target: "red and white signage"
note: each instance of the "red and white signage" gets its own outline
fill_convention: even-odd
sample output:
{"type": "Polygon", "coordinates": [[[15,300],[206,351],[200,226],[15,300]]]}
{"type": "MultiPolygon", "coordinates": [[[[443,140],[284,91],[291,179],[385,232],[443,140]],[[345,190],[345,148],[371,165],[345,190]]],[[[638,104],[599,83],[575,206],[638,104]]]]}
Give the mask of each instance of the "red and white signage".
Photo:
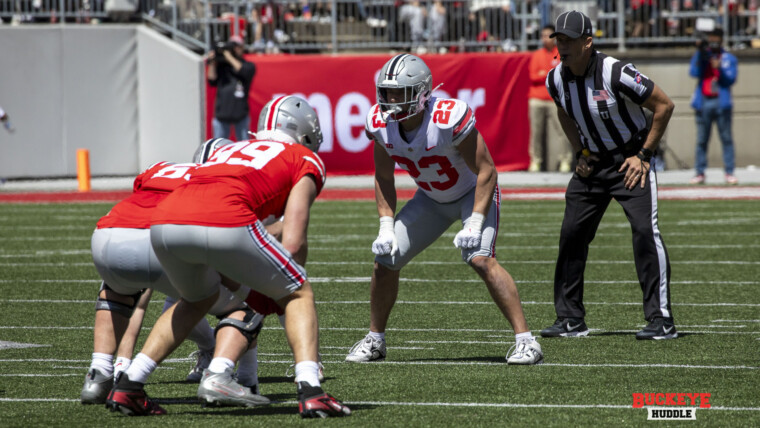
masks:
{"type": "MultiPolygon", "coordinates": [[[[326,164],[328,175],[371,174],[374,169],[371,143],[364,134],[364,122],[368,111],[376,102],[375,77],[390,55],[337,56],[321,55],[248,55],[247,59],[256,64],[256,73],[249,95],[252,130],[255,130],[261,108],[274,97],[284,94],[296,94],[306,99],[318,113],[324,138],[319,154],[326,164]]],[[[527,53],[494,54],[490,53],[474,54],[426,55],[421,57],[431,69],[433,76],[433,87],[444,84],[433,93],[439,97],[460,99],[468,103],[474,112],[477,121],[476,126],[485,139],[499,171],[526,169],[529,163],[528,146],[530,129],[528,116],[527,97],[529,82],[527,65],[530,57],[527,53]]],[[[207,90],[207,134],[211,139],[215,94],[215,88],[209,86],[207,90]]]]}

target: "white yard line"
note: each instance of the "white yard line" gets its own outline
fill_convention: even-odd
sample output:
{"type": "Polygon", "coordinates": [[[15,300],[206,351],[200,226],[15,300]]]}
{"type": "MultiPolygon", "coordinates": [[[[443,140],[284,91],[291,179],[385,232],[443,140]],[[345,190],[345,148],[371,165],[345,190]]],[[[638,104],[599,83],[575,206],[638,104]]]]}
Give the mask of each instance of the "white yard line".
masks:
{"type": "MultiPolygon", "coordinates": [[[[488,301],[406,301],[400,300],[395,304],[434,305],[492,305],[495,303],[488,301]]],[[[15,303],[59,303],[66,304],[70,303],[85,304],[92,304],[95,300],[65,300],[43,299],[0,299],[0,302],[15,303]]],[[[673,306],[708,307],[760,307],[760,303],[673,303],[673,306]]],[[[359,300],[355,301],[316,301],[315,304],[338,305],[370,304],[370,301],[359,300]]],[[[585,302],[586,305],[599,305],[640,306],[641,302],[585,302]]],[[[523,301],[522,304],[527,305],[554,305],[554,303],[547,301],[543,302],[539,301],[523,301]]],[[[0,328],[24,328],[22,327],[8,327],[0,326],[0,328]]],[[[83,327],[59,327],[62,328],[85,328],[83,327]]],[[[162,301],[161,299],[151,300],[157,302],[162,301]]],[[[713,327],[724,327],[717,325],[713,327]]],[[[752,322],[760,322],[760,321],[749,321],[752,322]]],[[[706,327],[704,326],[694,326],[697,327],[706,327]]]]}
{"type": "MultiPolygon", "coordinates": [[[[9,262],[7,263],[0,263],[0,267],[74,267],[90,267],[94,264],[90,262],[9,262]]],[[[714,260],[680,260],[678,261],[670,261],[671,265],[753,265],[760,265],[760,261],[714,260]]],[[[309,265],[339,266],[350,265],[367,265],[370,261],[346,261],[342,262],[328,261],[308,261],[309,265]]],[[[522,264],[539,264],[552,265],[556,264],[556,260],[509,260],[500,262],[507,265],[522,264]]],[[[457,266],[463,265],[462,261],[415,261],[414,264],[419,265],[434,265],[457,266]]],[[[633,265],[633,260],[589,260],[589,264],[606,264],[633,265]]]]}
{"type": "MultiPolygon", "coordinates": [[[[641,368],[645,369],[658,368],[708,369],[733,370],[760,370],[759,366],[729,365],[699,365],[677,364],[576,364],[544,363],[535,367],[564,367],[587,368],[641,368]]],[[[380,362],[360,363],[358,364],[381,365],[423,365],[427,366],[431,365],[452,366],[506,366],[506,363],[502,362],[464,361],[395,361],[385,360],[380,362]]],[[[50,362],[89,363],[89,360],[34,359],[0,359],[2,363],[17,362],[50,362]]],[[[260,363],[269,364],[293,364],[291,359],[283,360],[261,360],[260,363]]],[[[185,363],[193,360],[188,358],[179,358],[177,359],[167,359],[161,364],[172,363],[185,363]]],[[[323,360],[323,364],[357,364],[355,363],[348,363],[342,359],[334,361],[323,360]]],[[[48,376],[59,376],[56,374],[51,374],[48,376]]],[[[287,356],[290,354],[282,354],[282,356],[287,356]]],[[[35,376],[35,374],[29,374],[29,376],[35,376]]],[[[17,375],[6,375],[9,376],[19,376],[17,375]]],[[[341,356],[344,354],[335,354],[341,356]]]]}
{"type": "MultiPolygon", "coordinates": [[[[91,249],[79,249],[77,250],[49,250],[21,253],[17,253],[10,251],[0,251],[0,258],[30,258],[42,256],[53,255],[73,256],[76,255],[90,255],[91,249]]],[[[677,248],[682,249],[731,249],[760,248],[760,244],[717,244],[713,245],[709,244],[668,244],[669,249],[677,248]]],[[[535,250],[546,249],[556,249],[558,245],[523,245],[503,248],[499,249],[504,252],[513,251],[535,250]]],[[[362,251],[369,253],[369,246],[340,247],[340,251],[362,251]]],[[[607,249],[614,248],[627,249],[631,247],[630,243],[629,245],[594,245],[593,248],[598,249],[607,249]]],[[[310,246],[309,251],[336,251],[336,247],[330,246],[331,247],[310,246]]],[[[426,248],[429,250],[449,250],[453,247],[449,245],[433,245],[426,248]]]]}
{"type": "MultiPolygon", "coordinates": [[[[453,407],[516,408],[550,408],[573,409],[625,409],[642,412],[644,408],[638,409],[631,405],[597,404],[561,404],[539,403],[491,403],[455,402],[413,402],[391,401],[344,401],[345,404],[350,405],[393,406],[445,407],[453,407]]],[[[63,402],[78,403],[80,399],[52,398],[6,398],[0,397],[0,402],[63,402]]],[[[760,411],[760,407],[739,407],[714,406],[704,409],[700,408],[699,411],[760,411]]],[[[169,403],[180,404],[184,403],[189,404],[196,403],[196,400],[187,400],[159,399],[155,401],[162,404],[169,403]]],[[[273,401],[272,404],[279,405],[296,405],[297,401],[273,401]]]]}
{"type": "MultiPolygon", "coordinates": [[[[70,279],[66,280],[60,279],[0,279],[0,284],[7,283],[17,284],[22,283],[26,284],[33,283],[101,283],[102,279],[70,279]]],[[[674,285],[760,285],[760,281],[736,281],[683,280],[679,281],[670,281],[674,285]]],[[[438,279],[422,278],[405,278],[401,277],[400,281],[406,283],[482,283],[482,279],[452,279],[442,278],[438,279]]],[[[371,277],[311,277],[309,282],[316,283],[369,283],[371,277]]],[[[638,280],[624,280],[584,280],[585,285],[621,285],[638,284],[638,280]]],[[[519,280],[515,282],[519,285],[542,284],[553,284],[554,280],[541,280],[523,281],[519,280]]]]}

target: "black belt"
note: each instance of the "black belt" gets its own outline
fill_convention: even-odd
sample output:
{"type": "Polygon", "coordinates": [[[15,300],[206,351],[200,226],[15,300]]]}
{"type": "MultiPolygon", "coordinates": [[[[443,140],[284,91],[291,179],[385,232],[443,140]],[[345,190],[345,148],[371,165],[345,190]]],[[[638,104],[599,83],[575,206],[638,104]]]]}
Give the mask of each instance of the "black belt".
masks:
{"type": "Polygon", "coordinates": [[[625,143],[621,146],[617,146],[616,148],[607,150],[606,152],[593,152],[591,153],[601,158],[606,157],[611,157],[620,153],[628,157],[638,153],[641,149],[646,141],[649,130],[648,128],[644,128],[636,133],[625,143]]]}

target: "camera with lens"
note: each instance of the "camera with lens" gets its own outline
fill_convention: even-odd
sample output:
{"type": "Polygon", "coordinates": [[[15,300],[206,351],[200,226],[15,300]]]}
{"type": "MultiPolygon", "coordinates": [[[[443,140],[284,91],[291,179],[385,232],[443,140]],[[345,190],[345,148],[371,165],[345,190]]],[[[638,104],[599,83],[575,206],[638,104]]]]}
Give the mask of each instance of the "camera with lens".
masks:
{"type": "Polygon", "coordinates": [[[710,45],[709,40],[707,36],[707,34],[701,33],[699,36],[697,43],[697,46],[700,52],[705,53],[710,49],[710,45]]]}
{"type": "Polygon", "coordinates": [[[229,42],[217,42],[214,47],[215,60],[219,63],[225,63],[226,61],[224,54],[225,51],[232,51],[234,44],[229,42]]]}

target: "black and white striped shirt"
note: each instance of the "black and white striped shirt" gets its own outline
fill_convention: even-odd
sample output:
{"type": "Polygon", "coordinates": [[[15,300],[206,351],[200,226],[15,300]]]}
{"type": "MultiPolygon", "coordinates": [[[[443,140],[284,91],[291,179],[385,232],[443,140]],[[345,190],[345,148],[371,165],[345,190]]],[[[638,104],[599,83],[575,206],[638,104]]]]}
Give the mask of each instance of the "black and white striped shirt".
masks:
{"type": "Polygon", "coordinates": [[[570,69],[560,64],[547,74],[546,87],[557,105],[562,108],[576,124],[583,147],[593,152],[605,153],[622,147],[631,140],[633,136],[647,127],[647,119],[641,106],[652,93],[655,84],[642,74],[631,64],[627,64],[595,50],[584,76],[574,76],[570,69]]]}

